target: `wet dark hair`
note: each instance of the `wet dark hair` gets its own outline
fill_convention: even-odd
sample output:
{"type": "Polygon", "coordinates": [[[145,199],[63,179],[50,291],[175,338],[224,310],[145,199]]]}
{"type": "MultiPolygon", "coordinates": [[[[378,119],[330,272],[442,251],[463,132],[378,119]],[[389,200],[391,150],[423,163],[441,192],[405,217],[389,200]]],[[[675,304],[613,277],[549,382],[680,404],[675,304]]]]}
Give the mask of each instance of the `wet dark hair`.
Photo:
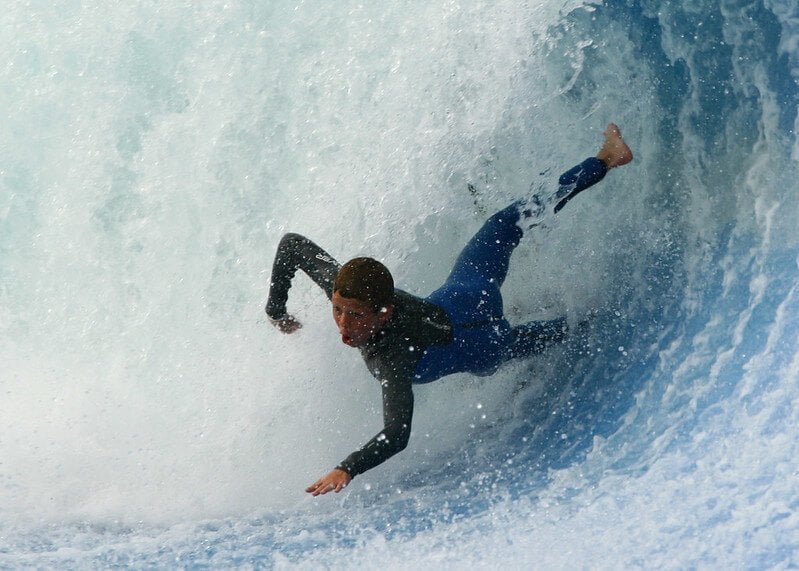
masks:
{"type": "Polygon", "coordinates": [[[337,275],[334,282],[333,291],[346,298],[354,299],[371,304],[375,311],[392,304],[394,296],[394,283],[392,275],[382,263],[372,258],[364,257],[358,257],[349,261],[342,266],[337,275]]]}

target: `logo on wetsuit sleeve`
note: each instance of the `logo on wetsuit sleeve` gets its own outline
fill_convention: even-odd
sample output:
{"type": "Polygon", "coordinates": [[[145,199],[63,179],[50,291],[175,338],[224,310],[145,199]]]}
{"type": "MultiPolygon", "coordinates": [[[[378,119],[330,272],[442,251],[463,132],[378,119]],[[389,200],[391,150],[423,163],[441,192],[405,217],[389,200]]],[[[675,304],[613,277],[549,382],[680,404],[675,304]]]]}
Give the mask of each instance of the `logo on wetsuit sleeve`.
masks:
{"type": "Polygon", "coordinates": [[[315,258],[325,262],[329,264],[333,264],[333,259],[323,254],[319,253],[315,255],[315,258]]]}

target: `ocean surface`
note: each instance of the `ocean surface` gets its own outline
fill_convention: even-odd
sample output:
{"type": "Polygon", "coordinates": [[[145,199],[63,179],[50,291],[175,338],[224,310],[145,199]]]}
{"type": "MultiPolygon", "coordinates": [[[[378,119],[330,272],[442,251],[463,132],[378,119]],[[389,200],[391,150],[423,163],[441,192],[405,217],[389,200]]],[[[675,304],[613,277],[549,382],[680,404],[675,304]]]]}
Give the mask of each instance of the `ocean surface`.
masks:
{"type": "Polygon", "coordinates": [[[0,484],[0,568],[377,569],[797,569],[799,562],[799,8],[795,0],[403,1],[396,2],[243,0],[172,1],[12,0],[0,16],[0,484]],[[323,293],[299,274],[288,307],[305,325],[295,336],[280,335],[263,314],[275,247],[287,230],[307,235],[340,260],[367,254],[385,261],[402,289],[425,296],[441,284],[461,247],[493,212],[556,181],[557,174],[596,152],[610,121],[618,123],[636,158],[575,200],[548,225],[529,232],[517,249],[503,293],[511,323],[566,314],[573,323],[594,314],[587,326],[538,357],[508,364],[490,378],[456,375],[416,389],[416,413],[409,449],[353,481],[344,492],[313,499],[302,490],[381,428],[380,389],[354,351],[341,345],[323,293]]]}

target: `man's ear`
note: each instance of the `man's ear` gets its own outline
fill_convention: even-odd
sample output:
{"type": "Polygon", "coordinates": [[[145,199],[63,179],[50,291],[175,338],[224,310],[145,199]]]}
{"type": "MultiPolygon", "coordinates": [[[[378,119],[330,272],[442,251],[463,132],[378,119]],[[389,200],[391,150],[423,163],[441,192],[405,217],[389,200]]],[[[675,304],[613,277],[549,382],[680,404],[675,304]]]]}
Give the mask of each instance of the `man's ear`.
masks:
{"type": "Polygon", "coordinates": [[[379,312],[381,324],[385,323],[392,317],[394,308],[394,304],[388,304],[380,308],[379,312]]]}

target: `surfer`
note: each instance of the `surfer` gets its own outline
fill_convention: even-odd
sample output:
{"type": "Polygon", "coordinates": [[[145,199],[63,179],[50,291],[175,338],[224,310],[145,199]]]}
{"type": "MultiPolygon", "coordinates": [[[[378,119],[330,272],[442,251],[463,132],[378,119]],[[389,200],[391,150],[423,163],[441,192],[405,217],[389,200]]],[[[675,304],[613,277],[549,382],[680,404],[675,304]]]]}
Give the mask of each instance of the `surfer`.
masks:
{"type": "Polygon", "coordinates": [[[396,288],[391,273],[382,263],[371,258],[358,257],[342,265],[313,242],[298,234],[288,233],[280,240],[273,266],[266,310],[270,322],[285,334],[295,333],[302,324],[285,309],[292,280],[299,268],[321,287],[332,303],[333,317],[344,344],[358,349],[369,371],[381,383],[384,426],[379,433],[305,490],[314,496],[344,489],[354,477],[374,467],[405,448],[410,436],[413,407],[412,384],[426,383],[460,371],[483,376],[493,374],[506,360],[533,355],[565,337],[568,328],[564,317],[512,327],[504,317],[500,289],[507,274],[510,258],[524,231],[539,224],[546,215],[557,213],[568,201],[603,178],[608,170],[629,163],[633,157],[617,126],[611,123],[604,132],[604,141],[598,153],[560,176],[558,190],[545,195],[537,194],[514,203],[490,217],[462,251],[445,283],[424,300],[396,288]]]}

